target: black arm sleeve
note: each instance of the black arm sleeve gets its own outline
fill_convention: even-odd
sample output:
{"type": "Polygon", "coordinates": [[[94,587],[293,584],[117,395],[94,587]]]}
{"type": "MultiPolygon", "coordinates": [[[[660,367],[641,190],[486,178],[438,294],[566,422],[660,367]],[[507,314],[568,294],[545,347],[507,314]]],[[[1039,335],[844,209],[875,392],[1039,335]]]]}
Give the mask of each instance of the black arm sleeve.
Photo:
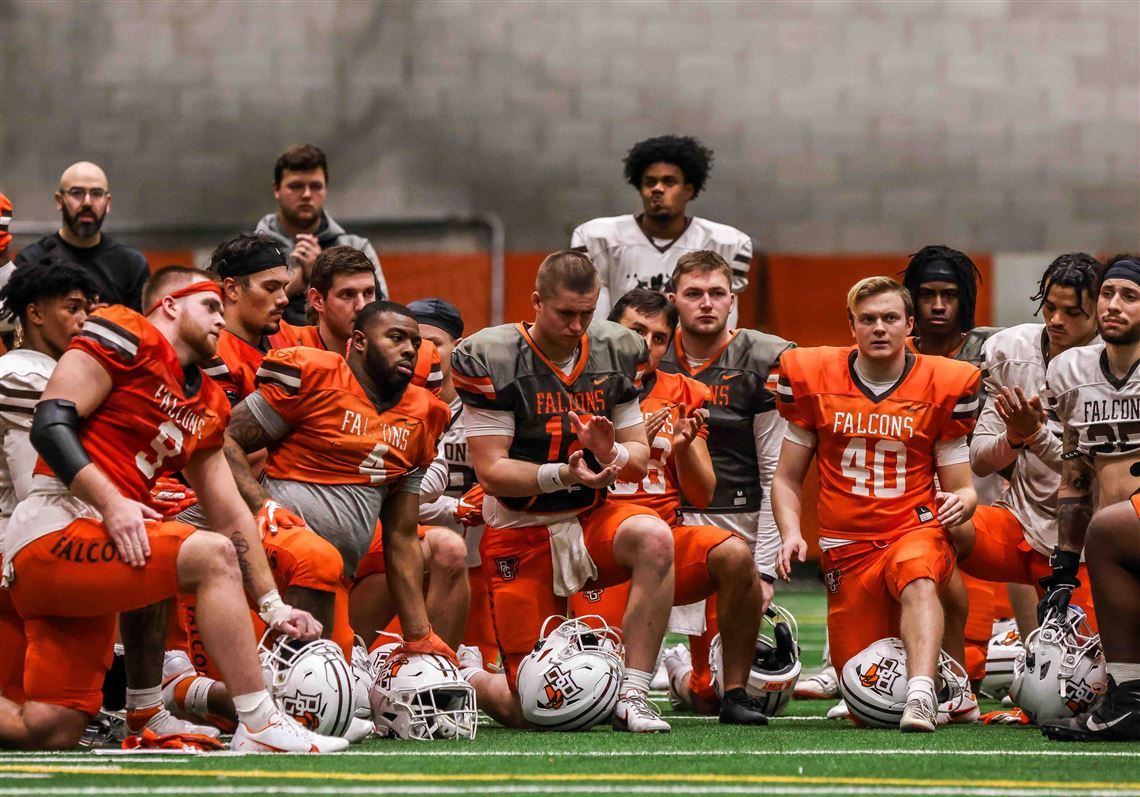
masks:
{"type": "Polygon", "coordinates": [[[36,450],[61,481],[69,487],[78,472],[92,462],[81,441],[78,432],[81,421],[74,402],[58,399],[51,399],[39,403],[36,407],[29,439],[36,450]]]}

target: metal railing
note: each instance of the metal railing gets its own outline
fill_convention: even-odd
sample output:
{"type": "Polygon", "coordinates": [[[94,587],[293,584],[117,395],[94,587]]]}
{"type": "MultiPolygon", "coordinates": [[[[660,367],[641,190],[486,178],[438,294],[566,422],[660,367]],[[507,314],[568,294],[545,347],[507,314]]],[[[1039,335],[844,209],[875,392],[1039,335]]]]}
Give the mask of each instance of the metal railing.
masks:
{"type": "MultiPolygon", "coordinates": [[[[422,233],[430,231],[446,233],[472,229],[478,231],[490,260],[490,298],[489,315],[491,325],[503,323],[505,312],[505,228],[501,218],[493,213],[384,218],[349,218],[336,220],[347,230],[369,238],[383,259],[383,249],[395,250],[394,241],[400,241],[417,249],[425,249],[422,233]]],[[[140,249],[211,249],[223,239],[249,227],[242,227],[226,223],[160,223],[144,221],[116,219],[107,226],[107,233],[124,243],[140,249]]],[[[59,221],[15,220],[10,227],[18,245],[22,246],[59,229],[59,221]]],[[[443,248],[455,248],[453,242],[443,248]]]]}

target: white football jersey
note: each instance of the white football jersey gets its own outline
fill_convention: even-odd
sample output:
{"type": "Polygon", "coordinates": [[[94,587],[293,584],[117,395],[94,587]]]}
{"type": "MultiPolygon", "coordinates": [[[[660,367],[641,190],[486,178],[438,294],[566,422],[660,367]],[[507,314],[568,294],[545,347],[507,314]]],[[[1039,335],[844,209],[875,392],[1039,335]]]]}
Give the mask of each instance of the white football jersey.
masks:
{"type": "Polygon", "coordinates": [[[421,524],[444,526],[452,529],[464,537],[467,548],[467,567],[475,567],[480,565],[479,547],[484,526],[465,527],[456,521],[454,514],[457,502],[476,482],[474,469],[470,461],[463,419],[463,404],[458,398],[451,403],[452,423],[439,440],[438,453],[447,461],[448,473],[448,483],[443,495],[434,501],[420,505],[419,520],[421,524]]]}
{"type": "MultiPolygon", "coordinates": [[[[692,216],[683,234],[673,241],[651,239],[642,229],[633,215],[592,219],[576,228],[571,237],[571,247],[590,256],[600,275],[602,288],[594,318],[605,319],[616,301],[632,288],[643,287],[664,292],[679,258],[690,251],[714,250],[729,263],[733,270],[732,291],[738,294],[746,288],[752,255],[752,242],[749,236],[733,227],[692,216]]],[[[736,327],[737,312],[735,307],[727,322],[730,328],[736,327]]]]}
{"type": "Polygon", "coordinates": [[[0,551],[3,550],[4,527],[16,504],[28,492],[37,455],[29,439],[34,410],[57,362],[48,355],[26,349],[18,349],[0,356],[0,551]]]}
{"type": "Polygon", "coordinates": [[[1080,454],[1093,458],[1135,457],[1140,445],[1140,371],[1136,363],[1123,379],[1115,379],[1108,367],[1106,345],[1102,342],[1063,352],[1049,364],[1047,375],[1050,408],[1062,425],[1077,432],[1076,450],[1062,452],[1063,457],[1080,454]]]}
{"type": "Polygon", "coordinates": [[[1044,324],[1026,323],[997,332],[985,342],[981,366],[983,384],[987,398],[971,440],[971,458],[974,463],[984,462],[989,470],[1002,470],[1011,464],[1013,469],[1008,486],[995,504],[1009,509],[1021,525],[1026,541],[1038,552],[1048,556],[1057,542],[1057,493],[1060,483],[1061,430],[1058,422],[1052,418],[1031,444],[1015,449],[1008,442],[1005,423],[998,414],[995,401],[1002,388],[1020,387],[1028,398],[1039,394],[1045,402],[1046,386],[1046,336],[1044,324]]]}

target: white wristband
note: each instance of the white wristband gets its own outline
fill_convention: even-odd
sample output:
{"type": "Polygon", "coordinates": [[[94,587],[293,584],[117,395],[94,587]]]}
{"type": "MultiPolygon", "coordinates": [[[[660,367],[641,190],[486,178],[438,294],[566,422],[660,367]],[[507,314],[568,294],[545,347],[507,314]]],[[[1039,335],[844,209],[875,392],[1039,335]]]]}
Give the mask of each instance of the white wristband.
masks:
{"type": "Polygon", "coordinates": [[[630,459],[630,454],[627,448],[621,443],[615,443],[614,447],[611,451],[608,461],[599,461],[604,467],[615,466],[620,470],[623,469],[630,459]]]}
{"type": "Polygon", "coordinates": [[[258,613],[260,618],[271,627],[287,618],[291,608],[283,602],[277,589],[272,589],[258,599],[258,613]]]}
{"type": "Polygon", "coordinates": [[[537,480],[539,488],[543,493],[548,493],[555,492],[566,489],[566,485],[562,482],[560,474],[561,463],[547,463],[539,466],[537,474],[537,480]]]}

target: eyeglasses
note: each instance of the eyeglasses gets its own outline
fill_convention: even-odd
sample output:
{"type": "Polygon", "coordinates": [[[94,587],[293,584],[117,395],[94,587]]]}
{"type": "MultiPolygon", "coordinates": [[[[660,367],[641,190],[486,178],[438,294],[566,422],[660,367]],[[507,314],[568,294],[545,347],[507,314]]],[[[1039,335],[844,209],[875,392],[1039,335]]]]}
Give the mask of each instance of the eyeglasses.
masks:
{"type": "Polygon", "coordinates": [[[108,192],[105,189],[99,188],[86,189],[78,187],[72,187],[64,193],[73,200],[79,201],[83,201],[85,197],[89,195],[94,200],[99,200],[105,198],[108,192]]]}

